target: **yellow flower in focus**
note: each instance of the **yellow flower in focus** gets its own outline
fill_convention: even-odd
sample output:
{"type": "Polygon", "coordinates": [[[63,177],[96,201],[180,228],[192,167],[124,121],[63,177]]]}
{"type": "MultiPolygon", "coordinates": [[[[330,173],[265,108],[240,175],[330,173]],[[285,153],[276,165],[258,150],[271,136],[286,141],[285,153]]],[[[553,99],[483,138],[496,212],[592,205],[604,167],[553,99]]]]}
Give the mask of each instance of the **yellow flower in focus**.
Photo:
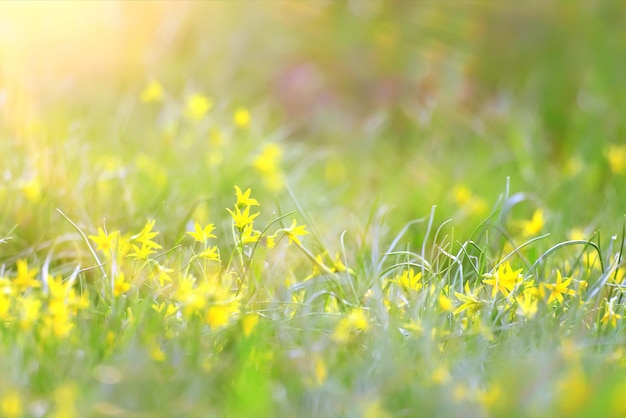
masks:
{"type": "Polygon", "coordinates": [[[623,175],[626,174],[626,145],[611,145],[606,152],[606,156],[612,173],[619,175],[623,175]]]}
{"type": "Polygon", "coordinates": [[[163,99],[164,92],[163,88],[159,82],[153,80],[147,85],[141,93],[140,96],[141,101],[145,103],[159,102],[163,99]]]}
{"type": "Polygon", "coordinates": [[[238,107],[234,113],[233,118],[233,123],[238,127],[243,128],[247,128],[250,124],[251,118],[250,113],[248,109],[243,107],[238,107]]]}
{"type": "Polygon", "coordinates": [[[492,286],[492,299],[496,296],[499,290],[506,297],[514,289],[517,284],[522,282],[523,278],[521,273],[522,269],[514,270],[513,271],[508,261],[500,265],[497,270],[493,273],[484,274],[485,279],[483,279],[483,283],[487,284],[492,286]]]}
{"type": "Polygon", "coordinates": [[[128,257],[139,259],[147,260],[148,255],[150,255],[156,252],[148,245],[144,243],[139,247],[133,244],[132,247],[133,252],[128,254],[128,257]]]}
{"type": "Polygon", "coordinates": [[[233,224],[242,232],[247,226],[252,224],[254,220],[260,213],[256,213],[250,214],[250,206],[245,207],[243,213],[238,206],[235,206],[235,211],[228,209],[226,210],[230,213],[233,220],[233,224]]]}
{"type": "Polygon", "coordinates": [[[294,219],[291,226],[282,230],[287,235],[290,244],[295,242],[297,245],[301,245],[301,242],[299,238],[301,236],[308,234],[308,231],[306,231],[306,225],[297,225],[297,221],[294,219]]]}
{"type": "Polygon", "coordinates": [[[549,304],[555,300],[558,300],[559,303],[563,303],[563,295],[575,295],[575,291],[572,289],[568,289],[568,286],[572,283],[572,278],[566,278],[563,282],[563,278],[561,274],[560,270],[557,270],[557,278],[556,283],[552,284],[545,284],[544,287],[552,292],[549,297],[547,303],[549,304]]]}
{"type": "Polygon", "coordinates": [[[140,232],[132,237],[131,239],[140,243],[144,246],[151,248],[159,249],[163,247],[152,240],[160,233],[156,231],[152,231],[156,221],[153,219],[149,219],[144,226],[140,232]]]}
{"type": "Polygon", "coordinates": [[[214,224],[208,224],[203,228],[198,222],[194,222],[194,231],[186,231],[187,234],[193,237],[196,242],[206,242],[210,238],[217,238],[212,232],[215,228],[214,224]]]}
{"type": "Polygon", "coordinates": [[[185,114],[188,118],[196,121],[202,119],[206,114],[213,106],[213,101],[209,98],[203,95],[199,94],[192,94],[188,99],[185,106],[185,114]]]}
{"type": "Polygon", "coordinates": [[[103,229],[104,228],[98,227],[98,235],[91,235],[87,236],[97,245],[97,249],[105,253],[110,251],[115,248],[116,239],[118,236],[119,232],[115,231],[108,235],[103,229]]]}
{"type": "Polygon", "coordinates": [[[237,200],[236,206],[240,207],[251,206],[259,206],[259,202],[255,199],[250,197],[251,193],[251,189],[249,188],[243,193],[240,188],[236,185],[234,186],[237,200]]]}

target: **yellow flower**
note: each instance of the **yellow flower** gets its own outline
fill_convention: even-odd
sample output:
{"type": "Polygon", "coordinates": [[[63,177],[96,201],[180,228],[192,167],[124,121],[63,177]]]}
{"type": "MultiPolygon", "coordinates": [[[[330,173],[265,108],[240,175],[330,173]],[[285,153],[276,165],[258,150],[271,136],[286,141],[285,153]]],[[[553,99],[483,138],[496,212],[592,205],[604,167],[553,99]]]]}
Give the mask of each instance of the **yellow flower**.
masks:
{"type": "Polygon", "coordinates": [[[227,304],[213,304],[207,311],[205,317],[206,322],[213,328],[218,328],[223,326],[227,324],[229,320],[232,315],[237,309],[232,307],[227,304]]]}
{"type": "Polygon", "coordinates": [[[21,259],[17,261],[17,273],[16,277],[13,282],[17,286],[21,289],[25,290],[29,288],[37,288],[41,287],[40,281],[35,279],[38,269],[29,270],[28,265],[26,260],[21,259]]]}
{"type": "Polygon", "coordinates": [[[248,225],[252,224],[254,219],[260,214],[258,213],[250,214],[250,206],[246,207],[242,213],[238,206],[235,206],[235,211],[228,209],[227,210],[231,215],[234,225],[242,232],[248,225]]]}
{"type": "Polygon", "coordinates": [[[294,219],[291,226],[282,230],[287,235],[290,244],[295,242],[297,245],[301,245],[301,242],[298,236],[302,236],[308,234],[308,231],[305,230],[306,225],[297,225],[297,221],[294,219]]]}
{"type": "Polygon", "coordinates": [[[162,362],[166,360],[166,355],[165,353],[160,346],[160,345],[156,343],[151,345],[150,352],[150,356],[153,360],[158,362],[162,362]]]}
{"type": "Polygon", "coordinates": [[[473,292],[470,291],[469,286],[469,282],[465,282],[465,293],[454,292],[456,297],[463,303],[454,311],[454,315],[458,315],[467,309],[470,314],[472,314],[480,310],[482,306],[482,301],[477,297],[477,293],[483,288],[480,286],[473,292]]]}
{"type": "Polygon", "coordinates": [[[203,229],[198,222],[194,222],[194,231],[187,231],[186,233],[194,238],[196,242],[206,242],[210,238],[217,238],[212,232],[215,228],[214,224],[208,224],[203,229]]]}
{"type": "Polygon", "coordinates": [[[96,245],[98,250],[106,253],[111,250],[114,249],[115,245],[116,239],[119,233],[118,231],[112,232],[111,234],[107,234],[100,226],[98,229],[98,235],[89,235],[89,237],[96,245]]]}
{"type": "Polygon", "coordinates": [[[130,283],[125,280],[125,276],[124,273],[120,273],[116,279],[115,278],[114,284],[113,293],[115,297],[117,297],[125,293],[129,290],[131,286],[130,283]]]}
{"type": "Polygon", "coordinates": [[[151,248],[159,249],[163,247],[152,240],[160,233],[156,231],[152,231],[153,226],[154,228],[155,221],[154,219],[150,220],[149,218],[146,223],[142,230],[137,234],[131,238],[131,239],[140,243],[144,246],[151,248]]]}
{"type": "Polygon", "coordinates": [[[367,332],[370,326],[365,311],[361,308],[354,308],[350,313],[342,318],[337,325],[332,335],[332,339],[340,343],[349,341],[353,333],[359,332],[367,332]]]}
{"type": "Polygon", "coordinates": [[[185,113],[188,118],[194,120],[198,120],[202,119],[205,115],[213,106],[213,101],[209,98],[203,95],[199,94],[192,94],[188,99],[186,103],[185,109],[185,113]]]}
{"type": "Polygon", "coordinates": [[[159,82],[153,80],[147,85],[141,93],[140,98],[142,102],[147,103],[156,102],[160,102],[164,94],[164,90],[159,82]]]}
{"type": "Polygon", "coordinates": [[[452,312],[453,308],[451,299],[446,295],[443,293],[441,293],[438,298],[438,303],[440,308],[445,312],[452,312]]]}
{"type": "Polygon", "coordinates": [[[523,237],[529,237],[534,236],[540,233],[545,223],[543,210],[537,209],[532,216],[531,220],[527,221],[521,221],[522,232],[523,237]]]}
{"type": "Polygon", "coordinates": [[[234,186],[236,194],[237,199],[236,206],[240,207],[251,206],[260,206],[257,200],[250,197],[251,189],[249,188],[243,193],[238,186],[234,186]]]}
{"type": "Polygon", "coordinates": [[[246,337],[250,335],[256,327],[258,323],[259,319],[259,315],[256,313],[249,313],[242,317],[242,326],[243,332],[246,337]]]}
{"type": "Polygon", "coordinates": [[[39,201],[41,197],[42,189],[41,183],[37,178],[33,178],[33,179],[23,182],[21,186],[21,190],[25,198],[30,202],[35,203],[39,201]]]}
{"type": "Polygon", "coordinates": [[[395,281],[406,291],[419,291],[422,287],[422,283],[420,282],[422,277],[422,272],[415,273],[414,269],[411,267],[402,272],[402,274],[396,276],[395,281]]]}
{"type": "Polygon", "coordinates": [[[214,247],[209,247],[199,254],[196,257],[201,258],[219,262],[220,260],[219,250],[217,246],[212,246],[214,247]]]}
{"type": "Polygon", "coordinates": [[[602,324],[611,324],[613,328],[617,328],[617,319],[621,319],[623,316],[614,312],[614,306],[615,298],[611,298],[611,301],[605,301],[605,312],[601,320],[602,324]]]}
{"type": "Polygon", "coordinates": [[[142,259],[147,260],[148,255],[155,253],[155,251],[149,246],[145,244],[147,243],[144,243],[139,247],[133,244],[132,247],[133,252],[127,255],[130,257],[137,259],[142,259]]]}
{"type": "Polygon", "coordinates": [[[443,365],[439,365],[439,366],[435,368],[432,374],[432,377],[433,383],[440,385],[445,383],[450,379],[450,375],[449,371],[447,367],[443,365]]]}
{"type": "Polygon", "coordinates": [[[24,330],[28,329],[38,320],[40,315],[41,301],[37,297],[29,295],[23,298],[19,303],[21,305],[20,326],[24,330]]]}
{"type": "Polygon", "coordinates": [[[492,298],[496,296],[499,290],[506,297],[515,287],[519,283],[524,279],[521,273],[522,269],[513,271],[508,260],[507,262],[499,266],[495,273],[484,274],[485,279],[483,279],[483,283],[487,284],[492,286],[492,298]]]}
{"type": "Polygon", "coordinates": [[[538,302],[529,292],[525,292],[520,296],[516,297],[515,299],[518,305],[518,314],[529,319],[533,318],[537,312],[538,306],[538,302]]]}
{"type": "Polygon", "coordinates": [[[247,128],[250,124],[251,116],[250,118],[250,113],[248,109],[243,107],[238,107],[233,116],[233,123],[238,127],[243,128],[247,128]]]}
{"type": "Polygon", "coordinates": [[[269,174],[277,172],[279,163],[282,157],[283,152],[281,147],[275,143],[270,143],[265,145],[260,155],[254,161],[253,165],[257,170],[263,174],[269,174]]]}
{"type": "Polygon", "coordinates": [[[23,416],[23,410],[22,401],[20,396],[18,392],[12,390],[3,394],[0,403],[0,410],[2,417],[9,418],[15,418],[23,416]]]}
{"type": "Polygon", "coordinates": [[[544,284],[545,288],[551,291],[551,293],[548,299],[548,304],[557,299],[559,303],[563,303],[563,294],[571,295],[575,295],[575,291],[571,289],[568,289],[568,287],[572,281],[572,278],[566,278],[564,282],[560,271],[557,269],[557,279],[555,284],[544,284]]]}
{"type": "Polygon", "coordinates": [[[611,145],[606,152],[606,156],[608,160],[610,168],[613,173],[618,175],[622,175],[626,174],[626,145],[611,145]]]}

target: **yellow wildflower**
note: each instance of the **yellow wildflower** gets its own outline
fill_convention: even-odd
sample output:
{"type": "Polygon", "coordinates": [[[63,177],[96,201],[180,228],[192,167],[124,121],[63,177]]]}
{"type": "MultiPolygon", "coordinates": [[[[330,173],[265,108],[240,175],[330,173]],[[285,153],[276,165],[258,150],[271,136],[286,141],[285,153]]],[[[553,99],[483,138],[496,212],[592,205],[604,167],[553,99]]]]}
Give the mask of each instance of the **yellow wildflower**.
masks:
{"type": "Polygon", "coordinates": [[[146,223],[142,230],[137,234],[131,238],[131,239],[140,243],[144,246],[151,248],[159,249],[163,247],[152,240],[160,233],[152,230],[155,224],[155,219],[149,219],[146,223]]]}
{"type": "Polygon", "coordinates": [[[617,328],[617,319],[621,319],[622,315],[615,313],[614,308],[615,298],[611,298],[611,301],[605,301],[605,312],[600,321],[604,324],[608,324],[610,323],[613,328],[617,328]]]}
{"type": "Polygon", "coordinates": [[[236,206],[240,207],[251,206],[259,206],[259,202],[257,200],[250,197],[251,193],[251,189],[249,188],[243,193],[238,186],[234,186],[237,200],[236,206]]]}
{"type": "Polygon", "coordinates": [[[515,298],[518,306],[518,314],[526,318],[530,319],[534,317],[537,312],[538,308],[538,302],[535,297],[525,291],[522,295],[515,298]]]}
{"type": "Polygon", "coordinates": [[[332,339],[338,342],[348,342],[350,339],[352,334],[356,332],[367,332],[370,326],[365,311],[361,308],[355,308],[350,311],[350,313],[342,318],[337,325],[332,335],[332,339]]]}
{"type": "Polygon", "coordinates": [[[98,229],[98,235],[89,235],[89,237],[96,245],[98,250],[106,253],[114,248],[115,246],[116,239],[119,233],[117,230],[108,235],[100,226],[98,229]]]}
{"type": "Polygon", "coordinates": [[[251,116],[250,118],[250,113],[248,109],[243,107],[238,107],[234,113],[233,118],[233,123],[238,127],[243,128],[247,128],[250,124],[251,116]]]}
{"type": "Polygon", "coordinates": [[[483,288],[480,285],[474,292],[470,291],[469,282],[465,282],[465,293],[454,292],[456,297],[463,303],[454,311],[454,315],[457,315],[461,313],[466,310],[468,310],[468,313],[472,314],[480,310],[482,306],[482,301],[478,298],[477,293],[483,288]]]}
{"type": "Polygon", "coordinates": [[[198,222],[194,222],[194,231],[187,231],[186,233],[195,239],[196,242],[206,242],[210,238],[217,238],[212,232],[215,228],[214,224],[208,224],[203,228],[198,222]]]}
{"type": "Polygon", "coordinates": [[[127,255],[130,257],[137,259],[140,259],[147,260],[148,255],[152,254],[156,252],[150,246],[145,243],[141,243],[141,247],[139,247],[133,244],[132,247],[133,252],[127,255]]]}
{"type": "Polygon", "coordinates": [[[37,288],[41,287],[40,281],[35,279],[38,269],[29,270],[27,261],[22,259],[17,261],[17,273],[16,277],[13,281],[14,285],[23,290],[30,288],[37,288]]]}
{"type": "Polygon", "coordinates": [[[185,115],[190,119],[194,120],[198,120],[202,119],[205,115],[213,106],[213,101],[209,98],[203,95],[199,94],[192,94],[188,99],[186,103],[185,110],[185,115]]]}
{"type": "Polygon", "coordinates": [[[129,282],[125,280],[125,277],[124,273],[120,273],[114,281],[113,294],[116,298],[117,297],[125,293],[129,290],[131,286],[129,282]]]}
{"type": "Polygon", "coordinates": [[[559,303],[563,303],[563,295],[575,295],[575,291],[572,289],[568,289],[568,287],[572,281],[572,278],[566,278],[564,282],[560,271],[557,269],[557,279],[555,284],[544,284],[545,288],[551,291],[551,293],[548,299],[548,304],[557,299],[559,303]]]}
{"type": "Polygon", "coordinates": [[[254,220],[259,214],[258,212],[256,213],[250,214],[250,206],[245,207],[243,213],[238,206],[235,206],[235,211],[228,209],[227,210],[231,215],[234,225],[242,232],[248,225],[252,224],[254,220]]]}
{"type": "Polygon", "coordinates": [[[297,225],[297,221],[294,219],[291,226],[288,228],[284,228],[283,231],[287,236],[290,244],[295,242],[296,244],[301,245],[301,242],[298,236],[302,236],[308,234],[308,231],[305,230],[306,225],[297,225]]]}
{"type": "Polygon", "coordinates": [[[395,277],[395,281],[406,291],[419,291],[422,287],[422,283],[420,282],[422,277],[422,273],[420,272],[415,273],[413,266],[401,272],[403,273],[395,277]]]}
{"type": "Polygon", "coordinates": [[[9,418],[15,418],[23,416],[23,407],[21,397],[17,391],[12,390],[4,393],[0,401],[0,412],[2,417],[9,418]]]}
{"type": "Polygon", "coordinates": [[[256,313],[249,313],[245,315],[244,315],[242,319],[242,326],[243,332],[246,337],[250,335],[256,327],[258,323],[259,319],[259,315],[256,313]]]}
{"type": "Polygon", "coordinates": [[[217,246],[212,246],[214,247],[209,247],[197,255],[198,258],[208,259],[209,260],[220,262],[220,257],[219,250],[217,246]]]}
{"type": "Polygon", "coordinates": [[[618,175],[622,175],[626,174],[626,145],[610,145],[606,152],[606,156],[609,163],[610,168],[613,173],[618,175]]]}
{"type": "Polygon", "coordinates": [[[537,209],[533,214],[531,220],[527,221],[523,221],[520,223],[522,230],[522,235],[525,237],[529,237],[534,236],[540,233],[545,223],[543,209],[537,209]]]}
{"type": "Polygon", "coordinates": [[[141,101],[145,103],[157,102],[161,101],[164,94],[163,88],[159,82],[153,80],[147,85],[141,93],[140,96],[141,101]]]}
{"type": "Polygon", "coordinates": [[[231,304],[213,304],[207,311],[205,317],[206,322],[213,328],[219,328],[225,325],[229,322],[230,317],[236,312],[236,307],[231,304]]]}
{"type": "Polygon", "coordinates": [[[484,274],[485,279],[483,279],[483,283],[487,284],[492,286],[492,299],[499,291],[506,297],[515,287],[519,283],[524,279],[521,273],[522,269],[514,270],[513,271],[508,261],[500,265],[497,270],[493,273],[484,274]]]}

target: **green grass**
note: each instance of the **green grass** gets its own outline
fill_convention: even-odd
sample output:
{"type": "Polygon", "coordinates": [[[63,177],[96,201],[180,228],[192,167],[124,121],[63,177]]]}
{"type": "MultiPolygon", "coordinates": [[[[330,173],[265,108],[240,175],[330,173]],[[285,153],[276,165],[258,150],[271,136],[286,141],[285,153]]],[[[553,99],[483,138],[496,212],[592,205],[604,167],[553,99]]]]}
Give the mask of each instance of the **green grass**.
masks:
{"type": "Polygon", "coordinates": [[[528,4],[515,9],[495,3],[431,4],[285,1],[277,3],[96,3],[84,5],[2,4],[8,29],[0,37],[0,52],[7,56],[0,85],[0,285],[0,417],[481,417],[624,416],[625,316],[623,251],[626,157],[621,54],[625,11],[621,3],[528,4]],[[40,23],[32,5],[48,13],[56,23],[40,23]],[[50,46],[34,28],[41,26],[56,40],[50,46]]]}

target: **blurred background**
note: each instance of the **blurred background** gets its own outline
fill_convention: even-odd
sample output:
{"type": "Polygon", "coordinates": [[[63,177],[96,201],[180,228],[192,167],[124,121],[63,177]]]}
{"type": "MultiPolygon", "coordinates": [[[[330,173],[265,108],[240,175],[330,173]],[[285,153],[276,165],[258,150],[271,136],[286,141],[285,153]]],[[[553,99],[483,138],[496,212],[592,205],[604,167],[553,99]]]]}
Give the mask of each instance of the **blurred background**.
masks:
{"type": "Polygon", "coordinates": [[[232,2],[3,2],[0,6],[0,132],[2,159],[3,232],[18,223],[26,240],[41,236],[56,221],[55,207],[63,208],[84,224],[94,226],[102,219],[143,224],[145,217],[166,211],[172,235],[188,216],[215,218],[228,204],[233,184],[255,187],[268,196],[265,201],[291,202],[286,188],[263,185],[254,166],[269,144],[280,144],[275,154],[286,184],[313,218],[349,223],[353,213],[361,221],[384,205],[393,209],[392,225],[427,215],[436,203],[440,219],[476,220],[460,227],[469,231],[492,210],[510,177],[511,192],[527,192],[515,215],[527,220],[537,208],[544,208],[555,233],[566,236],[574,225],[589,233],[602,225],[614,229],[624,215],[626,160],[626,42],[626,3],[619,1],[549,1],[545,2],[352,0],[338,1],[280,1],[232,2]],[[193,123],[183,118],[180,110],[194,93],[211,98],[212,109],[207,117],[193,123]],[[245,132],[231,125],[232,113],[242,105],[251,112],[251,124],[245,132]],[[157,83],[164,93],[153,103],[142,103],[141,94],[150,83],[157,83]]]}

